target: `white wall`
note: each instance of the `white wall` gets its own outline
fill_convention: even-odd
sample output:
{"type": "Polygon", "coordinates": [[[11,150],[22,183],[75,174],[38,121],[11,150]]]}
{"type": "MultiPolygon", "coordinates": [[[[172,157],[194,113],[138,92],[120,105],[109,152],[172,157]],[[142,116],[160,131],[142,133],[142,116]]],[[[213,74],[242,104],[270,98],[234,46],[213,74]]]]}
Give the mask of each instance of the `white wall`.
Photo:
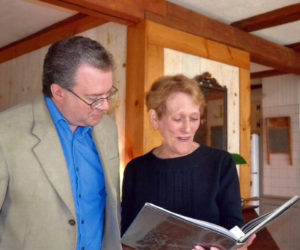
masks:
{"type": "Polygon", "coordinates": [[[265,78],[262,80],[263,92],[262,106],[263,128],[262,140],[263,144],[262,181],[263,185],[262,190],[262,195],[270,195],[287,197],[298,194],[299,196],[300,184],[299,148],[299,127],[300,83],[300,77],[295,75],[284,75],[280,76],[265,78]],[[282,116],[290,116],[291,121],[293,165],[290,165],[288,154],[270,154],[270,164],[267,163],[266,141],[265,118],[272,117],[279,117],[282,116]]]}

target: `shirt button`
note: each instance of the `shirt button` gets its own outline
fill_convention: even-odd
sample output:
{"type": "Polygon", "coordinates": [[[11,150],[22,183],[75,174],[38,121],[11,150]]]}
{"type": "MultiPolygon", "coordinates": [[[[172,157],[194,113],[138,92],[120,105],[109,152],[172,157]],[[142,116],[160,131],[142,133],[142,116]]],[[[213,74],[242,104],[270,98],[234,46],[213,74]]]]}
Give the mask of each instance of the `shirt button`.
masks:
{"type": "Polygon", "coordinates": [[[71,219],[67,222],[72,226],[74,226],[76,224],[75,220],[71,219]]]}
{"type": "Polygon", "coordinates": [[[82,247],[81,250],[85,250],[85,247],[82,247]]]}
{"type": "Polygon", "coordinates": [[[79,171],[79,168],[76,168],[76,171],[79,171]]]}
{"type": "Polygon", "coordinates": [[[84,224],[84,220],[81,220],[81,224],[84,224]]]}
{"type": "Polygon", "coordinates": [[[79,194],[79,198],[81,198],[81,194],[79,194]]]}

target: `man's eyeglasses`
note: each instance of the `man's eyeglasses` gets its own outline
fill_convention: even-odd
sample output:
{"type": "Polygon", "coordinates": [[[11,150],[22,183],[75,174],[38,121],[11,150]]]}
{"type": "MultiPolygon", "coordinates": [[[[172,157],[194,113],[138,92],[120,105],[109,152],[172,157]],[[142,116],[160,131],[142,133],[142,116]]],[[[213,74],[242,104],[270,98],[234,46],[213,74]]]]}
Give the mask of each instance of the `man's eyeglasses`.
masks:
{"type": "Polygon", "coordinates": [[[102,106],[105,100],[110,101],[115,95],[118,91],[118,89],[117,88],[113,86],[111,90],[109,92],[107,97],[102,97],[97,99],[90,103],[89,103],[84,99],[78,95],[70,89],[67,89],[67,90],[83,102],[88,105],[93,109],[97,109],[102,106]]]}

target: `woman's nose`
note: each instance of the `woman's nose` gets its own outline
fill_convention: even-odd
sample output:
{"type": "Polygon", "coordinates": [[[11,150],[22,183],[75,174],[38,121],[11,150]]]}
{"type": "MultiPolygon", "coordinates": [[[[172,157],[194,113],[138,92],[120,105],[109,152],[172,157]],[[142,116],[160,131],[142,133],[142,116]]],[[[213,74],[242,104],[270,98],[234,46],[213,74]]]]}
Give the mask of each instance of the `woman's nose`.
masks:
{"type": "Polygon", "coordinates": [[[185,120],[183,124],[183,128],[185,132],[189,132],[191,128],[191,126],[190,121],[186,120],[185,120]]]}

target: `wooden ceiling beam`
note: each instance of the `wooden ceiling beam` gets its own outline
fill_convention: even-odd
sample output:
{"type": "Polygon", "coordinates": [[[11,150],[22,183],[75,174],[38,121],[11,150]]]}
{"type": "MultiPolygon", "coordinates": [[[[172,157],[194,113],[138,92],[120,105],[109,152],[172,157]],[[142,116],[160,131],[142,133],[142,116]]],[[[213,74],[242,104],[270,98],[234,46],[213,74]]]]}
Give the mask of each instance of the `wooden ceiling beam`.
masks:
{"type": "MultiPolygon", "coordinates": [[[[258,79],[266,77],[278,76],[279,75],[286,74],[286,73],[276,70],[272,69],[274,70],[268,70],[256,72],[251,73],[250,77],[252,78],[250,79],[258,79]]],[[[289,45],[285,45],[285,46],[294,50],[300,52],[300,42],[296,43],[290,44],[289,45]]]]}
{"type": "MultiPolygon", "coordinates": [[[[251,76],[250,74],[251,79],[258,79],[266,77],[276,76],[284,74],[286,74],[286,73],[276,70],[272,69],[274,70],[268,70],[256,72],[251,73],[251,76]]],[[[294,50],[300,52],[300,42],[296,43],[290,44],[289,45],[285,45],[285,46],[294,50]]],[[[252,89],[252,86],[251,87],[252,89]]]]}
{"type": "Polygon", "coordinates": [[[296,42],[298,43],[295,43],[287,45],[285,46],[287,47],[299,52],[300,52],[300,42],[296,42]]]}
{"type": "Polygon", "coordinates": [[[262,89],[262,84],[251,84],[251,90],[260,89],[262,89]]]}
{"type": "Polygon", "coordinates": [[[295,4],[278,9],[258,15],[250,17],[249,18],[234,22],[231,25],[244,31],[249,32],[258,30],[272,27],[283,24],[300,20],[300,2],[299,4],[295,4]]]}
{"type": "Polygon", "coordinates": [[[130,25],[134,23],[137,23],[144,19],[144,14],[146,10],[157,14],[164,15],[166,11],[166,0],[113,0],[115,1],[107,0],[45,0],[38,0],[40,1],[49,3],[61,7],[79,12],[84,14],[119,23],[127,25],[130,25]]]}
{"type": "Polygon", "coordinates": [[[170,27],[208,39],[212,40],[249,52],[251,57],[251,61],[277,69],[279,71],[291,73],[300,74],[300,53],[298,53],[289,48],[276,44],[233,27],[199,14],[191,10],[186,9],[173,3],[167,2],[167,14],[164,16],[149,12],[146,13],[146,19],[169,26],[170,27]]]}
{"type": "Polygon", "coordinates": [[[86,14],[78,14],[73,16],[44,29],[30,36],[1,48],[0,49],[0,63],[7,61],[22,55],[33,51],[65,38],[85,31],[89,29],[93,28],[107,22],[106,20],[85,15],[86,14]]]}
{"type": "Polygon", "coordinates": [[[256,79],[268,77],[282,75],[282,74],[286,74],[285,72],[281,72],[277,70],[266,70],[264,71],[254,72],[250,74],[250,78],[252,79],[256,79]]]}

